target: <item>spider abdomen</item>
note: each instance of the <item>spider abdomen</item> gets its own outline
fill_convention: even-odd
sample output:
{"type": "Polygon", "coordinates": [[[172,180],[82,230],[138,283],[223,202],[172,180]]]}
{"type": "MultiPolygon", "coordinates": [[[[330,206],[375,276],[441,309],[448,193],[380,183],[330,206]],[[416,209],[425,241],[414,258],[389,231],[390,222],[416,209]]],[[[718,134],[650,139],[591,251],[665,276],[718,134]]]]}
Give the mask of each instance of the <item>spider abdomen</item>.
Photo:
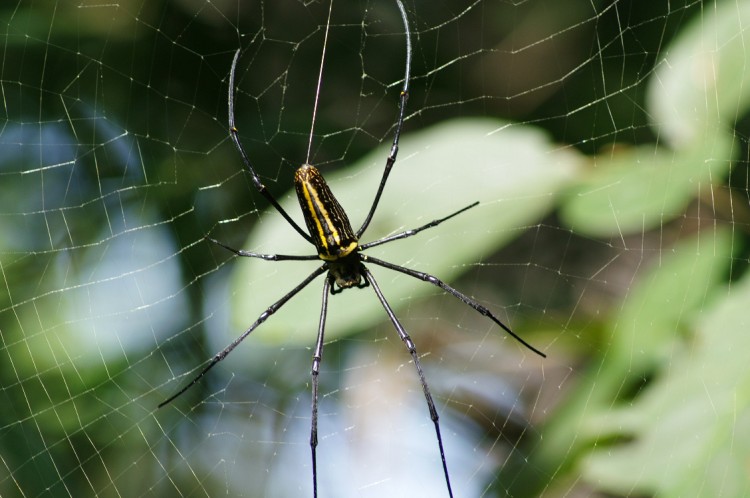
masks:
{"type": "Polygon", "coordinates": [[[349,255],[358,247],[358,240],[352,229],[346,213],[331,191],[318,169],[311,165],[305,163],[296,171],[294,180],[298,199],[303,213],[308,230],[320,258],[327,261],[334,261],[349,255]]]}

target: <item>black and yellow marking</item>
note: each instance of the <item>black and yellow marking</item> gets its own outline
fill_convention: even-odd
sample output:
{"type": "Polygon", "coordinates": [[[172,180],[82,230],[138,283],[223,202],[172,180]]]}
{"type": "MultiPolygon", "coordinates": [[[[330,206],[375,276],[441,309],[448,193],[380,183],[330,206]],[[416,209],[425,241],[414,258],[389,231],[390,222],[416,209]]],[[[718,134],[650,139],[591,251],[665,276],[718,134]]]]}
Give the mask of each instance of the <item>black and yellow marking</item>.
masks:
{"type": "Polygon", "coordinates": [[[346,213],[331,191],[318,169],[311,165],[305,163],[296,171],[294,180],[298,199],[313,243],[316,247],[319,258],[326,261],[334,261],[347,257],[358,248],[358,240],[352,229],[346,213]]]}
{"type": "MultiPolygon", "coordinates": [[[[544,358],[544,353],[530,345],[502,322],[487,308],[434,276],[362,254],[365,250],[394,241],[411,237],[422,231],[436,226],[475,206],[476,203],[418,227],[362,244],[358,241],[371,222],[397,156],[399,140],[405,117],[405,108],[408,97],[412,54],[411,37],[407,15],[402,0],[395,0],[403,21],[406,40],[406,65],[393,141],[377,191],[365,219],[357,232],[353,232],[348,218],[318,170],[309,164],[302,165],[295,174],[295,188],[309,234],[285,211],[261,181],[240,141],[234,117],[235,73],[241,50],[235,53],[229,76],[228,113],[230,136],[257,190],[304,239],[316,247],[316,255],[263,254],[234,249],[207,237],[237,255],[272,261],[308,261],[319,259],[325,262],[259,315],[255,322],[210,361],[187,385],[159,405],[163,407],[195,385],[206,373],[229,354],[256,329],[319,276],[326,274],[323,290],[320,318],[311,371],[312,397],[310,444],[312,459],[313,496],[317,498],[317,467],[319,378],[328,308],[328,294],[336,294],[350,288],[362,288],[371,286],[411,357],[419,378],[434,428],[448,496],[453,497],[439,421],[439,415],[426,380],[415,345],[385,298],[374,277],[365,264],[373,264],[430,284],[448,293],[495,323],[523,345],[544,358]]],[[[327,39],[331,9],[325,30],[327,39]]],[[[317,92],[319,93],[321,80],[319,75],[317,92]]],[[[311,129],[310,146],[314,136],[311,129]]]]}

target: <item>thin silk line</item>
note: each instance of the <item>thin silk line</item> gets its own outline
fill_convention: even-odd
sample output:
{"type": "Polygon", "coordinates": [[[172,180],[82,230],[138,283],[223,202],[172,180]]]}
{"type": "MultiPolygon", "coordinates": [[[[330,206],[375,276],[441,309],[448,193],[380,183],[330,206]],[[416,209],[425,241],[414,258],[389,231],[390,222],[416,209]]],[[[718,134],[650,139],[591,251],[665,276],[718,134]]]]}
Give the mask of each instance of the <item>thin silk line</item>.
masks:
{"type": "Polygon", "coordinates": [[[309,165],[313,138],[314,129],[317,113],[319,99],[322,82],[323,70],[327,46],[328,35],[331,22],[331,16],[333,0],[330,1],[329,8],[324,37],[323,46],[317,84],[310,132],[308,146],[307,155],[305,163],[309,165]]]}

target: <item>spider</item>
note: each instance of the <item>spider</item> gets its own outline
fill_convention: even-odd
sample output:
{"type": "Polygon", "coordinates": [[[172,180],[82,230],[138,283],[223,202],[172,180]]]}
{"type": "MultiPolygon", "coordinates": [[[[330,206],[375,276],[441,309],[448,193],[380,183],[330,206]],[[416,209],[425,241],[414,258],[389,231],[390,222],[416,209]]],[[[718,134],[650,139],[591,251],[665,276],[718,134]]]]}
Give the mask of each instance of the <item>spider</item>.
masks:
{"type": "Polygon", "coordinates": [[[318,169],[307,162],[297,169],[294,176],[295,189],[308,232],[304,231],[281,206],[261,181],[241,143],[235,123],[235,75],[241,49],[235,52],[229,75],[228,106],[229,135],[251,177],[254,186],[300,236],[315,247],[316,255],[262,254],[244,250],[237,250],[209,237],[207,239],[239,256],[274,261],[323,260],[322,264],[291,290],[261,313],[254,323],[224,349],[215,355],[197,376],[175,394],[158,405],[160,409],[195,385],[206,373],[229,354],[251,333],[316,278],[324,274],[321,310],[311,370],[312,384],[311,430],[310,443],[312,462],[313,496],[317,498],[317,465],[318,377],[322,360],[325,326],[328,307],[328,297],[352,288],[372,288],[401,340],[407,348],[417,372],[435,431],[447,492],[451,498],[453,494],[439,423],[439,416],[424,374],[415,345],[388,303],[373,275],[365,264],[371,264],[401,273],[433,285],[452,295],[492,321],[527,348],[543,358],[547,356],[525,341],[501,321],[486,307],[432,275],[404,267],[364,254],[366,249],[413,236],[422,231],[437,226],[479,204],[475,202],[444,217],[436,219],[419,227],[362,244],[358,242],[372,220],[397,155],[409,92],[412,53],[411,38],[407,14],[401,0],[395,0],[405,28],[406,52],[405,73],[400,97],[393,141],[381,180],[367,216],[358,230],[354,231],[344,210],[331,191],[318,169]]]}

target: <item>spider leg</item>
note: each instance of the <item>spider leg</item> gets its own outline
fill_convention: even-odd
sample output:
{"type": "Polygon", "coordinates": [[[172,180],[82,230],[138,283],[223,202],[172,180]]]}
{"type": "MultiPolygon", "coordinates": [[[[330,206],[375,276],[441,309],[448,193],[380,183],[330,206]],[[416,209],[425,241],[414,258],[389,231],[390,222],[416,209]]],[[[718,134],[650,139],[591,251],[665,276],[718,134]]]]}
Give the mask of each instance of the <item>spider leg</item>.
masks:
{"type": "Polygon", "coordinates": [[[363,260],[410,276],[417,279],[427,282],[440,288],[449,293],[471,307],[482,315],[487,317],[497,324],[507,333],[527,348],[543,358],[547,355],[531,345],[514,332],[494,315],[489,309],[483,306],[475,300],[464,294],[437,278],[429,274],[410,269],[369,256],[361,255],[363,260]]]}
{"type": "Polygon", "coordinates": [[[251,257],[271,261],[296,260],[300,261],[315,260],[320,258],[316,255],[294,255],[272,254],[266,254],[256,253],[249,251],[235,249],[217,240],[207,236],[204,236],[205,239],[241,257],[251,257]]]}
{"type": "Polygon", "coordinates": [[[378,205],[391,170],[395,162],[398,151],[398,145],[405,115],[405,109],[409,94],[410,75],[412,55],[411,35],[407,15],[403,4],[401,0],[396,0],[402,19],[404,25],[406,41],[406,56],[404,81],[400,97],[399,108],[394,137],[389,155],[386,161],[386,166],[373,202],[368,214],[361,227],[357,230],[356,234],[357,240],[365,232],[371,221],[378,205]]]}
{"type": "Polygon", "coordinates": [[[312,239],[290,216],[280,205],[273,196],[267,189],[254,169],[239,139],[238,130],[235,125],[234,98],[235,100],[235,78],[236,68],[241,51],[239,48],[235,53],[231,68],[229,78],[228,101],[228,119],[230,136],[236,148],[240,154],[244,164],[251,175],[252,181],[255,187],[259,192],[285,219],[305,240],[312,243],[312,239]]]}
{"type": "Polygon", "coordinates": [[[158,405],[158,408],[162,408],[181,395],[194,385],[212,368],[226,357],[230,353],[252,332],[313,280],[327,270],[327,265],[324,264],[314,271],[292,290],[270,306],[258,317],[254,323],[224,349],[215,355],[206,367],[185,386],[176,393],[158,405]]]}
{"type": "Polygon", "coordinates": [[[321,310],[316,345],[313,359],[311,372],[312,380],[312,410],[310,444],[312,456],[313,490],[315,498],[317,497],[317,468],[316,449],[318,442],[317,428],[318,412],[318,378],[322,356],[325,326],[328,303],[328,298],[331,288],[331,277],[325,279],[323,289],[321,310]]]}
{"type": "Polygon", "coordinates": [[[389,236],[364,244],[360,245],[359,249],[360,251],[396,240],[407,238],[417,234],[422,231],[436,226],[478,205],[480,203],[477,201],[447,216],[430,222],[417,228],[412,229],[393,235],[389,236]]]}
{"type": "Polygon", "coordinates": [[[434,424],[438,444],[448,493],[451,498],[453,495],[447,466],[439,423],[439,417],[417,354],[416,348],[414,343],[403,327],[386,300],[370,271],[363,264],[362,266],[365,278],[369,281],[379,300],[383,306],[390,320],[396,329],[399,336],[406,346],[411,356],[419,377],[423,391],[428,407],[430,413],[430,417],[434,424]]]}

